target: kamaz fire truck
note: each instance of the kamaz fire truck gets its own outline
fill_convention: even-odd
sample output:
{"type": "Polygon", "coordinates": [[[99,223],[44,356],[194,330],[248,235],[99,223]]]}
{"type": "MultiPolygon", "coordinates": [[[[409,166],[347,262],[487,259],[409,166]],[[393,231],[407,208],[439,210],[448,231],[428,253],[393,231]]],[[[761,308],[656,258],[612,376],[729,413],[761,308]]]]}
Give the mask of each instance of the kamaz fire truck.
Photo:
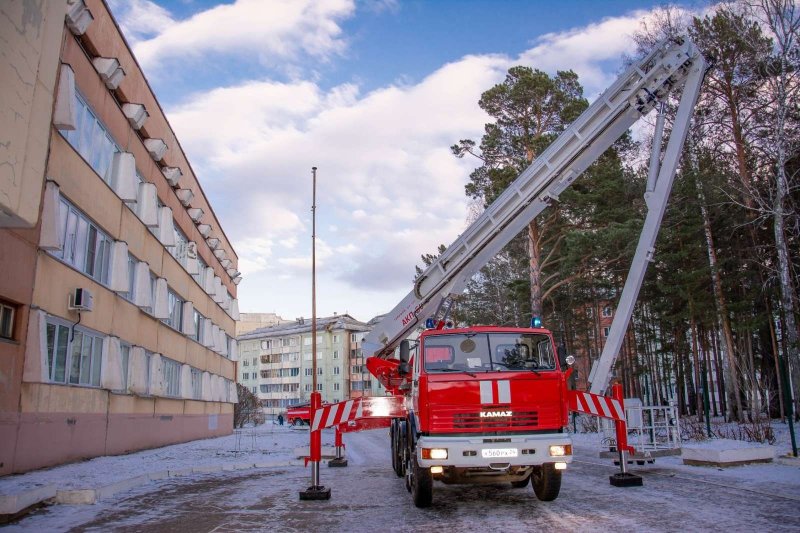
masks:
{"type": "Polygon", "coordinates": [[[327,499],[331,492],[319,483],[320,430],[336,427],[336,462],[343,464],[341,433],[379,427],[389,427],[393,471],[404,480],[418,508],[431,505],[435,480],[451,483],[511,482],[517,488],[531,483],[537,498],[547,501],[558,497],[562,473],[572,459],[572,443],[566,428],[570,410],[614,420],[621,472],[610,479],[618,486],[641,484],[641,479],[626,472],[625,454],[634,451],[628,446],[622,388],[614,384],[609,397],[604,394],[649,261],[653,258],[655,242],[706,67],[698,50],[686,37],[662,41],[645,57],[635,63],[565,131],[415,280],[413,290],[369,333],[362,346],[369,371],[388,389],[388,397],[364,397],[322,407],[320,394],[311,394],[311,445],[312,485],[300,494],[301,499],[327,499]],[[452,296],[461,293],[469,280],[537,215],[557,201],[559,194],[639,119],[658,108],[645,200],[648,210],[633,261],[604,350],[591,373],[589,392],[567,390],[570,358],[557,348],[551,332],[534,322],[531,328],[491,327],[446,327],[452,296]],[[668,141],[662,155],[663,107],[670,93],[682,88],[668,141]]]}

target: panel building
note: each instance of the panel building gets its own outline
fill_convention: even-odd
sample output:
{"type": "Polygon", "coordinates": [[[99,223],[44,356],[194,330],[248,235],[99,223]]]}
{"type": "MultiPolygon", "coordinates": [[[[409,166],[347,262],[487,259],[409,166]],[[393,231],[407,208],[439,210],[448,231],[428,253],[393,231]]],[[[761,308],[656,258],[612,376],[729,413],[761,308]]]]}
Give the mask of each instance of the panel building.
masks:
{"type": "MultiPolygon", "coordinates": [[[[257,395],[267,416],[276,416],[285,411],[288,406],[308,402],[313,388],[312,333],[311,319],[299,319],[293,323],[261,328],[238,337],[241,360],[239,366],[238,381],[257,395]]],[[[364,335],[370,330],[366,324],[346,314],[317,319],[317,386],[325,402],[337,402],[353,397],[380,393],[377,382],[371,379],[361,358],[360,348],[364,335]]]]}
{"type": "Polygon", "coordinates": [[[0,239],[0,474],[14,473],[95,456],[120,453],[232,432],[233,405],[236,401],[235,380],[238,259],[157,100],[104,0],[27,2],[12,0],[0,3],[0,79],[0,239]]]}

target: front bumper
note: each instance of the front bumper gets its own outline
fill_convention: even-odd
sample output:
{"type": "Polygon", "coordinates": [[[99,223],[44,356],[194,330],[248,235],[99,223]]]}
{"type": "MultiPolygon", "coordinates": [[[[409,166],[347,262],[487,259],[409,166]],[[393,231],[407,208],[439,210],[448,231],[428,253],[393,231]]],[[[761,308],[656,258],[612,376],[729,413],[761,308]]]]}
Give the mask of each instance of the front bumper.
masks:
{"type": "Polygon", "coordinates": [[[418,464],[423,467],[440,466],[451,466],[461,468],[491,468],[502,469],[511,466],[526,466],[541,465],[545,463],[572,463],[572,455],[550,456],[549,449],[551,445],[572,445],[571,439],[568,434],[553,433],[551,434],[527,434],[502,437],[476,435],[467,437],[423,436],[418,439],[416,449],[418,464]],[[447,459],[422,459],[422,448],[444,448],[448,450],[447,459]],[[517,457],[484,457],[484,450],[506,450],[515,448],[517,457]]]}

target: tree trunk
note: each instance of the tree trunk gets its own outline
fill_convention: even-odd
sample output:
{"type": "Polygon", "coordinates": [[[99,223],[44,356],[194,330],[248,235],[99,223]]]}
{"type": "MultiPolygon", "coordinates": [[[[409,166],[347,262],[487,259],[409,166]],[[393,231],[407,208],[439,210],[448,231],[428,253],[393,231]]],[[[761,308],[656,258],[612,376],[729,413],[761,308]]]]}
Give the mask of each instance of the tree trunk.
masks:
{"type": "Polygon", "coordinates": [[[542,318],[543,316],[541,270],[541,229],[537,220],[535,219],[528,224],[528,243],[530,274],[531,296],[530,294],[531,308],[531,316],[542,318]]]}

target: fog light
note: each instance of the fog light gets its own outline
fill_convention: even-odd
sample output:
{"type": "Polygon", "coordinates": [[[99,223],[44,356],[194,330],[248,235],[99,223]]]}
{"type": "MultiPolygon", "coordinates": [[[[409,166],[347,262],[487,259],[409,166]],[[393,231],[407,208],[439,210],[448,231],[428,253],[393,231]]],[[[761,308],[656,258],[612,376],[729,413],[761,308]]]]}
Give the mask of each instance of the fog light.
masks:
{"type": "Polygon", "coordinates": [[[553,445],[549,447],[549,452],[550,456],[561,456],[572,455],[572,445],[553,445]]]}
{"type": "Polygon", "coordinates": [[[441,466],[432,466],[430,469],[431,474],[439,474],[443,473],[443,467],[441,466]]]}
{"type": "Polygon", "coordinates": [[[567,466],[567,463],[561,462],[557,462],[554,464],[555,470],[566,470],[567,466]]]}
{"type": "Polygon", "coordinates": [[[448,453],[447,449],[443,449],[433,448],[430,449],[426,448],[422,448],[422,458],[425,459],[443,460],[448,458],[448,453]]]}

